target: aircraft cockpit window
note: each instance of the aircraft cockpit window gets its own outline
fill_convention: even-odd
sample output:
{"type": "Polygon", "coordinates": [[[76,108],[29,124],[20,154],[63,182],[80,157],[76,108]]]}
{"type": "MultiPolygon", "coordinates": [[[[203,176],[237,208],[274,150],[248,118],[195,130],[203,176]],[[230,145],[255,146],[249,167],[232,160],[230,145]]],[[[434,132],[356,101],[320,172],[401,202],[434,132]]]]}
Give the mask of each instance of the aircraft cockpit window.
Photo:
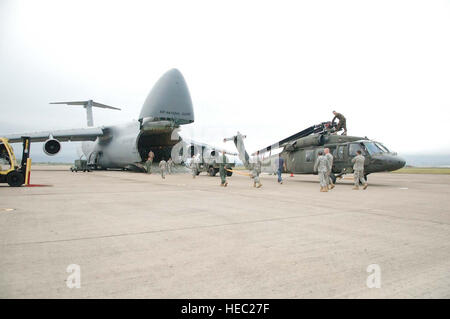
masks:
{"type": "Polygon", "coordinates": [[[383,144],[379,143],[375,143],[378,148],[379,148],[384,152],[388,153],[390,152],[383,144]]]}
{"type": "Polygon", "coordinates": [[[369,154],[371,155],[383,152],[375,143],[371,142],[366,142],[364,144],[369,154]]]}

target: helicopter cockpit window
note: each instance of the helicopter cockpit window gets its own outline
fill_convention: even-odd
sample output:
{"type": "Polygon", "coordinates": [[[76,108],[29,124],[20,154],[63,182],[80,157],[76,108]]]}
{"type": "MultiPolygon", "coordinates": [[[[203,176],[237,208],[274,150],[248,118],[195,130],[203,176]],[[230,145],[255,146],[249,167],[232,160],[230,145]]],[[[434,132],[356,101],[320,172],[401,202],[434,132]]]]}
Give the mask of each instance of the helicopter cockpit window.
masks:
{"type": "Polygon", "coordinates": [[[385,153],[389,153],[389,150],[383,145],[379,143],[375,142],[365,142],[364,144],[369,153],[370,154],[385,153]]]}
{"type": "Polygon", "coordinates": [[[314,150],[306,150],[305,153],[305,161],[308,162],[312,162],[313,160],[313,158],[314,150]]]}
{"type": "Polygon", "coordinates": [[[349,156],[356,156],[356,152],[359,150],[361,150],[361,152],[363,152],[363,148],[362,150],[361,144],[357,143],[353,143],[349,145],[349,156]]]}
{"type": "Polygon", "coordinates": [[[383,144],[379,143],[375,143],[377,147],[378,147],[384,152],[390,153],[388,152],[390,152],[389,149],[386,148],[383,144]]]}
{"type": "Polygon", "coordinates": [[[365,142],[364,144],[369,154],[371,155],[383,152],[375,143],[371,142],[365,142]]]}

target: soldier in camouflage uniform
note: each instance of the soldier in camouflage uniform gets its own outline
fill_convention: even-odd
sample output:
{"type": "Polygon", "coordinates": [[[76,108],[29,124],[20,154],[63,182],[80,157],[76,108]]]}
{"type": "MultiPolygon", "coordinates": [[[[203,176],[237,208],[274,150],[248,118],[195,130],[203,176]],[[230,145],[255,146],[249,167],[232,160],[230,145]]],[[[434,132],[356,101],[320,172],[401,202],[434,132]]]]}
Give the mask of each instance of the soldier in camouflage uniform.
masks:
{"type": "Polygon", "coordinates": [[[145,164],[146,165],[146,169],[148,174],[151,174],[151,169],[153,161],[155,155],[154,155],[153,151],[150,150],[148,154],[148,158],[145,164]]]}
{"type": "Polygon", "coordinates": [[[165,178],[165,172],[167,168],[167,163],[163,157],[159,164],[159,167],[161,171],[161,176],[164,180],[165,178]]]}
{"type": "Polygon", "coordinates": [[[229,184],[226,181],[226,171],[225,167],[227,159],[226,161],[225,151],[224,153],[222,150],[222,155],[221,160],[219,166],[219,172],[221,180],[221,185],[219,185],[225,187],[229,184]]]}
{"type": "Polygon", "coordinates": [[[197,170],[197,165],[195,156],[193,155],[191,159],[190,166],[193,179],[194,178],[196,177],[198,169],[197,170]]]}
{"type": "Polygon", "coordinates": [[[167,162],[168,173],[171,174],[172,174],[173,166],[174,168],[174,163],[171,157],[170,157],[167,162]]]}
{"type": "Polygon", "coordinates": [[[327,181],[327,171],[331,169],[330,164],[326,157],[324,156],[322,151],[319,151],[317,159],[314,166],[314,171],[317,171],[319,176],[320,184],[320,191],[323,192],[328,192],[327,181]]]}
{"type": "Polygon", "coordinates": [[[329,190],[333,189],[335,186],[331,178],[331,171],[333,163],[333,156],[328,148],[325,148],[324,150],[325,156],[327,160],[329,163],[329,168],[330,168],[327,172],[327,186],[329,190]]]}
{"type": "Polygon", "coordinates": [[[346,120],[346,119],[342,114],[335,111],[333,111],[334,117],[332,120],[333,125],[337,117],[338,120],[339,118],[338,126],[337,124],[336,132],[340,131],[342,129],[345,131],[341,134],[345,136],[347,135],[346,120]]]}
{"type": "Polygon", "coordinates": [[[364,177],[364,165],[365,157],[362,155],[361,150],[357,150],[357,156],[356,156],[352,159],[352,163],[354,163],[353,169],[354,173],[354,185],[353,189],[358,191],[359,187],[360,182],[363,186],[364,191],[368,186],[368,185],[364,177]]]}
{"type": "Polygon", "coordinates": [[[256,162],[253,164],[252,169],[251,176],[252,176],[254,181],[254,185],[253,186],[258,188],[262,187],[259,176],[261,172],[261,168],[262,164],[260,159],[258,155],[256,158],[256,162]]]}

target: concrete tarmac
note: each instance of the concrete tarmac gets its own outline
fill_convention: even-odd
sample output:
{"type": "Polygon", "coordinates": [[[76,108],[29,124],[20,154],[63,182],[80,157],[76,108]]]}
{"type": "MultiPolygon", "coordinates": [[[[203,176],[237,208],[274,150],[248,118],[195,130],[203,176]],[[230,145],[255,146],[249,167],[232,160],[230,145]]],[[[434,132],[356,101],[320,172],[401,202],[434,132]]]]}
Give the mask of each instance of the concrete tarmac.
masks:
{"type": "Polygon", "coordinates": [[[442,298],[450,298],[450,175],[415,175],[384,173],[370,175],[368,190],[352,191],[352,179],[342,179],[332,191],[320,194],[317,176],[308,175],[284,176],[285,183],[279,186],[274,175],[262,175],[263,188],[255,190],[249,177],[236,175],[228,179],[229,187],[219,187],[220,178],[201,175],[194,179],[188,174],[168,175],[164,181],[159,175],[116,171],[102,171],[87,173],[70,173],[67,167],[54,166],[48,167],[37,166],[32,175],[32,183],[49,186],[12,188],[2,184],[0,188],[0,298],[442,298]],[[67,288],[68,266],[74,264],[80,267],[81,288],[67,288]],[[379,275],[381,288],[369,288],[366,282],[373,283],[374,275],[379,275]],[[367,272],[368,267],[375,264],[379,267],[380,272],[367,272]]]}

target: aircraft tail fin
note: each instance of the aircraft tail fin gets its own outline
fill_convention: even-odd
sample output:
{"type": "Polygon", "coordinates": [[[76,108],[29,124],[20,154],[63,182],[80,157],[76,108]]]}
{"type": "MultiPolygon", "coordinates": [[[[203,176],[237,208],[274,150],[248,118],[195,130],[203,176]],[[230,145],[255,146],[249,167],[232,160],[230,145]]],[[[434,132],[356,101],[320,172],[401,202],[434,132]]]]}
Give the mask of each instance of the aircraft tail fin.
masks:
{"type": "Polygon", "coordinates": [[[82,106],[86,109],[87,121],[87,126],[91,128],[94,124],[93,125],[93,120],[92,107],[96,107],[115,110],[120,110],[122,109],[118,108],[99,103],[92,100],[88,100],[86,101],[79,101],[59,102],[52,102],[49,104],[57,104],[74,105],[78,105],[82,106]]]}
{"type": "Polygon", "coordinates": [[[172,69],[165,73],[156,83],[147,97],[142,107],[139,117],[140,121],[148,120],[155,121],[165,120],[174,122],[178,125],[188,124],[194,122],[194,115],[192,102],[188,88],[184,78],[178,69],[172,69]]]}

